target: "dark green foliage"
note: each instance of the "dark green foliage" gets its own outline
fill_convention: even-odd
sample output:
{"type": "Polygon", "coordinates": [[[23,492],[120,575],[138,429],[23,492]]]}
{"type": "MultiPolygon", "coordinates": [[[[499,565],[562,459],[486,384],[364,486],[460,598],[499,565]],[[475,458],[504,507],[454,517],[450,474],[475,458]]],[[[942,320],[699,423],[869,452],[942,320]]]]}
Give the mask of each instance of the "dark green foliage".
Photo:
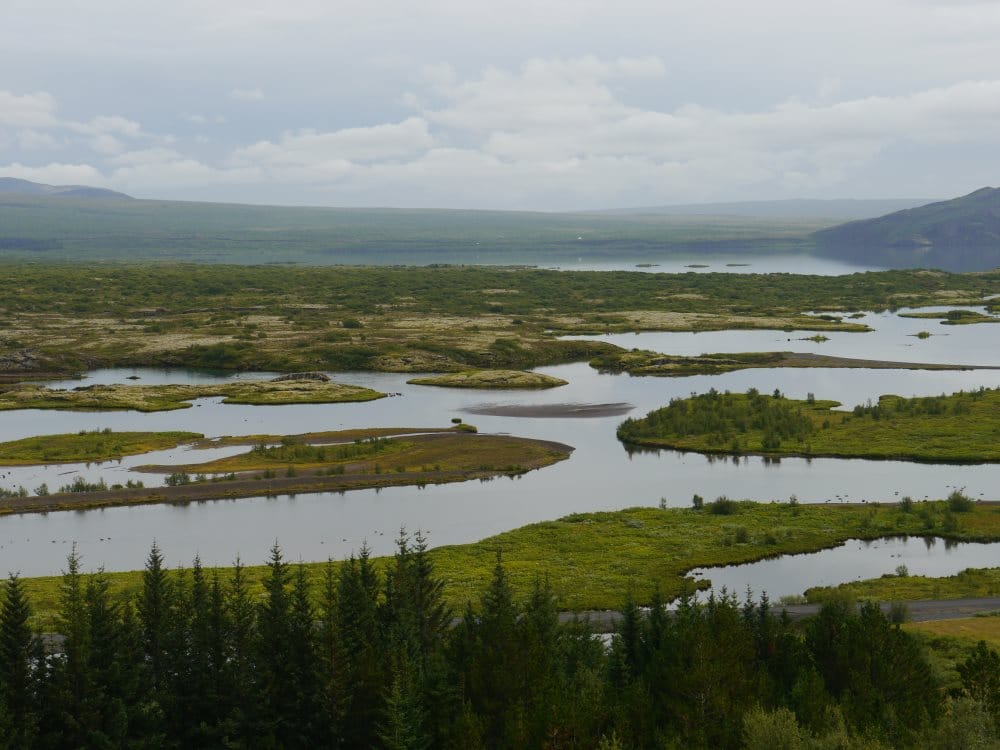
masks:
{"type": "Polygon", "coordinates": [[[0,602],[0,748],[11,748],[30,747],[37,739],[39,719],[38,710],[43,662],[39,643],[28,625],[31,610],[18,576],[11,574],[6,582],[0,602]]]}
{"type": "Polygon", "coordinates": [[[962,512],[970,512],[975,506],[975,501],[967,496],[959,490],[953,490],[947,498],[948,510],[955,513],[962,512]]]}
{"type": "Polygon", "coordinates": [[[753,388],[745,394],[720,393],[713,388],[709,392],[686,399],[673,399],[668,406],[653,411],[641,420],[632,418],[625,420],[618,428],[618,439],[627,442],[634,442],[667,434],[680,436],[699,435],[710,435],[710,443],[728,451],[738,437],[750,430],[764,432],[762,448],[766,451],[778,450],[782,440],[803,441],[814,432],[813,422],[796,403],[786,400],[777,392],[771,396],[762,395],[753,388]]]}
{"type": "Polygon", "coordinates": [[[987,717],[1000,706],[1000,657],[982,643],[959,669],[966,695],[947,704],[918,644],[873,606],[828,605],[804,630],[772,611],[768,600],[739,602],[724,592],[702,603],[684,596],[671,612],[657,591],[645,612],[628,600],[609,649],[593,636],[586,622],[560,623],[559,607],[545,579],[538,579],[526,601],[516,601],[499,555],[488,587],[457,623],[445,607],[423,535],[399,534],[395,558],[379,573],[365,548],[338,569],[331,565],[317,588],[301,566],[288,566],[277,544],[271,550],[262,595],[251,596],[239,561],[227,586],[206,576],[197,558],[189,571],[165,571],[161,550],[152,547],[139,591],[129,600],[114,600],[103,573],[83,577],[74,551],[62,581],[59,648],[44,660],[27,625],[29,609],[17,578],[9,577],[0,604],[0,748],[430,748],[793,747],[957,747],[956,741],[994,742],[1000,737],[987,717]]]}
{"type": "Polygon", "coordinates": [[[967,695],[983,704],[991,714],[995,723],[1000,727],[1000,655],[981,640],[972,655],[963,663],[957,666],[962,682],[962,687],[967,695]]]}

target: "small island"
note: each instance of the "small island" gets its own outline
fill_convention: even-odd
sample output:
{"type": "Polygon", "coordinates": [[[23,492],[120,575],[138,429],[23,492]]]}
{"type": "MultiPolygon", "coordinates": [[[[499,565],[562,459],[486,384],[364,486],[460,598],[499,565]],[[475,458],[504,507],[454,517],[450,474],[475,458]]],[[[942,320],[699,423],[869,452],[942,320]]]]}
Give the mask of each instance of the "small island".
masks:
{"type": "Polygon", "coordinates": [[[965,325],[983,323],[1000,323],[1000,317],[985,314],[975,310],[961,309],[954,309],[943,312],[919,312],[899,313],[899,317],[903,318],[924,319],[939,319],[942,325],[965,325]]]}
{"type": "MultiPolygon", "coordinates": [[[[55,511],[155,503],[170,503],[336,491],[403,485],[425,485],[518,475],[567,459],[574,448],[560,443],[502,435],[479,435],[472,425],[460,424],[450,428],[380,428],[284,436],[264,435],[219,438],[196,442],[198,448],[247,445],[249,450],[234,456],[199,463],[141,466],[136,471],[165,475],[165,486],[147,487],[140,480],[109,486],[102,480],[94,484],[79,480],[54,492],[0,491],[0,514],[55,511]]],[[[100,432],[104,452],[91,459],[107,458],[132,446],[135,454],[142,440],[153,446],[158,435],[166,447],[201,436],[182,432],[169,439],[170,433],[118,433],[100,432]]],[[[23,455],[28,456],[28,447],[21,447],[23,455]]]]}
{"type": "Polygon", "coordinates": [[[905,398],[885,394],[874,403],[856,406],[850,411],[833,411],[840,403],[833,401],[787,399],[777,390],[770,396],[751,389],[744,394],[714,391],[674,401],[640,419],[628,419],[619,426],[617,436],[627,445],[717,453],[786,456],[862,458],[964,463],[1000,461],[1000,447],[995,438],[1000,425],[1000,389],[983,389],[944,396],[905,398]]]}
{"type": "Polygon", "coordinates": [[[459,388],[482,389],[545,389],[566,385],[567,381],[562,379],[536,372],[509,370],[472,370],[408,380],[408,384],[459,388]]]}
{"type": "Polygon", "coordinates": [[[172,448],[185,443],[191,443],[203,438],[203,434],[190,432],[114,432],[109,429],[77,432],[76,433],[39,436],[0,443],[0,466],[42,465],[65,463],[101,462],[119,459],[123,457],[172,448]]]}
{"type": "Polygon", "coordinates": [[[269,380],[240,380],[209,384],[131,385],[118,384],[83,386],[72,389],[52,389],[38,384],[22,383],[0,391],[0,410],[35,409],[86,411],[131,410],[143,412],[153,412],[189,408],[193,399],[223,396],[223,403],[253,405],[317,404],[368,401],[383,398],[386,394],[367,388],[307,378],[269,380]]]}

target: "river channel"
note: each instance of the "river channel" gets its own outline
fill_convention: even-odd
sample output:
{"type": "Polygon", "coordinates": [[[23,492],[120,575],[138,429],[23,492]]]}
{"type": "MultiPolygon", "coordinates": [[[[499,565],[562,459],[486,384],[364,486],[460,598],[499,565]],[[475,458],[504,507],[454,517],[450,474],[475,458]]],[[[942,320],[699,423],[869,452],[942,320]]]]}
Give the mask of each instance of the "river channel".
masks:
{"type": "MultiPolygon", "coordinates": [[[[576,449],[569,460],[515,479],[331,493],[13,516],[0,519],[0,571],[14,570],[28,576],[58,573],[75,541],[87,567],[120,570],[138,568],[155,538],[171,564],[188,564],[197,553],[205,564],[230,564],[238,554],[248,563],[263,560],[270,545],[278,539],[291,559],[316,560],[345,557],[366,541],[376,554],[389,554],[398,528],[425,529],[434,545],[471,542],[507,529],[576,512],[660,504],[687,506],[693,494],[784,501],[794,494],[802,502],[851,502],[942,497],[959,487],[975,498],[1000,499],[1000,465],[954,465],[835,459],[710,459],[698,454],[666,451],[629,454],[614,437],[620,417],[568,418],[506,417],[477,413],[491,406],[628,403],[637,417],[676,398],[711,389],[742,391],[752,387],[803,399],[808,393],[839,400],[848,408],[883,394],[928,395],[1000,385],[1000,370],[935,371],[915,370],[759,369],[709,376],[657,378],[602,374],[581,363],[539,369],[569,381],[568,386],[540,392],[458,390],[406,385],[409,375],[364,372],[330,373],[336,380],[401,395],[359,404],[268,406],[225,405],[217,398],[197,400],[190,409],[146,414],[135,412],[86,413],[28,410],[0,413],[0,440],[87,429],[196,431],[207,435],[280,434],[374,426],[447,426],[457,416],[488,433],[506,433],[567,443],[576,449]]],[[[783,349],[882,359],[1000,365],[1000,327],[992,325],[940,326],[937,321],[905,319],[886,312],[861,319],[876,329],[873,333],[831,334],[829,343],[802,341],[810,332],[732,332],[689,334],[628,334],[614,342],[675,354],[783,349]],[[910,336],[921,329],[943,334],[922,340],[910,336]]],[[[53,489],[79,476],[118,483],[131,476],[153,484],[153,476],[128,471],[129,466],[153,462],[185,462],[214,456],[179,449],[105,465],[0,468],[0,486],[35,486],[44,481],[53,489]]],[[[226,374],[185,370],[125,369],[90,372],[86,380],[50,384],[55,388],[100,383],[194,383],[272,375],[268,373],[226,374]]],[[[976,565],[999,564],[993,555],[976,565]]]]}

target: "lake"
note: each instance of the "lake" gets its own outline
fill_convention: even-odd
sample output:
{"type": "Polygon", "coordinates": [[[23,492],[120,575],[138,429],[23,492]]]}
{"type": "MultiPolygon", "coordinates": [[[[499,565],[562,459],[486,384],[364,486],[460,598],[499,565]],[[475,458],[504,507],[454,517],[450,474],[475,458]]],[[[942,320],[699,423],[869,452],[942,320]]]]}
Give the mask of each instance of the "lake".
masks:
{"type": "MultiPolygon", "coordinates": [[[[148,414],[133,412],[86,413],[26,410],[0,414],[0,440],[88,429],[198,431],[207,435],[280,434],[374,426],[446,426],[457,416],[489,433],[507,433],[568,443],[576,449],[569,460],[519,478],[425,487],[403,487],[335,493],[24,515],[0,519],[0,570],[32,575],[57,573],[75,540],[88,568],[131,569],[139,567],[155,537],[171,564],[188,564],[197,553],[206,564],[229,564],[238,554],[248,562],[261,561],[276,538],[291,559],[316,560],[344,557],[367,541],[377,555],[390,553],[399,527],[428,530],[433,545],[469,542],[522,525],[578,512],[660,504],[687,506],[693,494],[784,501],[794,494],[803,502],[940,498],[959,487],[975,498],[999,499],[1000,465],[957,466],[883,461],[788,458],[769,463],[758,457],[725,459],[672,451],[628,453],[614,437],[621,416],[582,419],[490,416],[468,412],[494,406],[627,403],[638,416],[675,398],[710,389],[772,392],[776,387],[790,397],[834,398],[848,408],[883,394],[928,395],[1000,385],[1000,372],[812,369],[747,370],[711,376],[647,378],[599,373],[583,363],[538,369],[569,381],[567,386],[540,392],[459,390],[406,385],[413,375],[363,372],[330,374],[337,380],[402,395],[358,404],[267,406],[224,405],[219,398],[200,399],[189,409],[148,414]]],[[[902,319],[887,313],[866,317],[875,333],[834,335],[848,357],[888,351],[914,326],[947,332],[947,352],[967,362],[998,363],[1000,329],[990,325],[938,326],[936,321],[902,319]]],[[[189,462],[198,454],[183,448],[102,465],[1,468],[0,486],[33,488],[44,481],[53,489],[79,477],[118,483],[130,476],[129,467],[143,463],[189,462]]],[[[692,341],[710,342],[704,351],[752,351],[767,337],[798,340],[809,333],[740,331],[715,334],[627,334],[640,340],[659,336],[656,344],[637,344],[669,353],[691,353],[692,341]]],[[[193,383],[273,375],[269,373],[233,374],[149,368],[93,371],[86,380],[51,384],[58,387],[100,383],[193,383]]],[[[919,349],[898,359],[930,361],[947,353],[919,349]]],[[[133,478],[153,483],[155,475],[135,474],[133,478]]],[[[915,343],[933,346],[937,336],[915,343]]]]}

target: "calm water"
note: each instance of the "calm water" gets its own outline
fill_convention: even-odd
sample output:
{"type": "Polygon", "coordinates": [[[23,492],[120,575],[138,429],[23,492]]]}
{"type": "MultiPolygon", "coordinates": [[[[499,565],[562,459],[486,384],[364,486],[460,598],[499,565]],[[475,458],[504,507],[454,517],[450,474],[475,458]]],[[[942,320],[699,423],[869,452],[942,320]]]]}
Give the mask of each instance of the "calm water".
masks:
{"type": "MultiPolygon", "coordinates": [[[[892,312],[867,313],[858,319],[845,318],[846,322],[864,323],[874,330],[870,333],[820,332],[830,340],[819,342],[809,339],[815,332],[755,331],[677,332],[648,332],[566,337],[606,341],[627,349],[635,348],[688,356],[710,353],[765,351],[785,351],[813,353],[832,356],[907,362],[1000,366],[1000,324],[987,323],[959,326],[942,325],[939,320],[904,318],[892,312]],[[916,338],[921,331],[931,333],[929,338],[916,338]]],[[[952,308],[922,308],[924,312],[953,309],[952,308]]],[[[969,308],[986,314],[985,307],[969,308]]]]}
{"type": "MultiPolygon", "coordinates": [[[[768,393],[777,387],[791,397],[835,398],[848,408],[881,394],[924,395],[1000,385],[1000,371],[749,370],[715,376],[648,378],[599,374],[584,363],[539,369],[570,381],[568,386],[541,392],[471,391],[406,385],[409,375],[378,373],[336,373],[336,380],[403,395],[368,403],[261,407],[222,404],[220,398],[198,400],[190,409],[150,414],[134,412],[79,413],[25,410],[0,414],[0,440],[107,427],[117,430],[191,430],[211,436],[265,433],[279,434],[369,426],[445,426],[455,416],[477,425],[481,432],[508,433],[563,442],[576,447],[569,461],[518,478],[449,485],[209,502],[180,506],[153,506],[0,518],[0,571],[19,570],[27,576],[58,572],[71,543],[76,541],[88,567],[131,570],[140,564],[155,537],[173,564],[189,563],[196,553],[208,564],[228,564],[238,554],[248,561],[260,561],[277,538],[293,559],[315,560],[348,555],[366,540],[377,554],[388,553],[399,526],[427,529],[435,545],[473,541],[514,527],[575,512],[657,504],[688,505],[693,494],[783,501],[793,494],[804,502],[892,500],[900,496],[940,497],[960,486],[973,496],[999,500],[1000,465],[957,466],[831,459],[783,459],[779,464],[748,456],[734,462],[672,451],[628,454],[613,436],[621,416],[587,419],[504,417],[470,414],[465,410],[490,405],[629,402],[638,416],[675,398],[712,388],[743,391],[752,386],[768,393]]],[[[151,483],[153,476],[128,471],[139,463],[187,463],[201,455],[182,448],[111,464],[0,469],[0,487],[35,486],[45,480],[54,489],[80,475],[91,481],[124,482],[129,476],[151,483]]],[[[261,377],[269,373],[232,375],[184,370],[129,369],[93,371],[83,383],[197,383],[237,377],[261,377]]],[[[980,325],[945,328],[961,361],[998,362],[998,327],[980,325]]],[[[739,336],[740,347],[712,346],[707,351],[747,351],[759,348],[755,336],[790,336],[770,331],[718,334],[661,334],[661,345],[639,344],[670,353],[689,353],[679,342],[715,336],[739,336]]],[[[888,315],[868,318],[876,333],[843,334],[885,353],[905,326],[933,327],[937,322],[896,319],[888,315]]],[[[977,565],[999,564],[994,551],[977,565]]],[[[79,380],[54,385],[75,388],[79,380]]]]}
{"type": "Polygon", "coordinates": [[[675,255],[659,259],[644,260],[631,259],[623,261],[592,261],[581,259],[576,262],[564,262],[557,264],[538,266],[558,270],[581,271],[626,271],[656,273],[779,273],[834,276],[869,271],[884,270],[884,267],[870,266],[802,254],[774,255],[767,256],[755,255],[713,255],[707,256],[696,256],[682,257],[675,255]]]}
{"type": "Polygon", "coordinates": [[[695,578],[711,580],[713,589],[718,592],[723,588],[742,599],[749,585],[757,596],[765,592],[774,602],[782,596],[803,594],[811,586],[828,586],[895,573],[897,566],[905,566],[910,575],[937,577],[953,575],[967,568],[1000,564],[1000,544],[950,544],[941,538],[893,537],[869,541],[853,539],[838,547],[814,553],[793,555],[741,565],[699,569],[691,572],[695,578]]]}

